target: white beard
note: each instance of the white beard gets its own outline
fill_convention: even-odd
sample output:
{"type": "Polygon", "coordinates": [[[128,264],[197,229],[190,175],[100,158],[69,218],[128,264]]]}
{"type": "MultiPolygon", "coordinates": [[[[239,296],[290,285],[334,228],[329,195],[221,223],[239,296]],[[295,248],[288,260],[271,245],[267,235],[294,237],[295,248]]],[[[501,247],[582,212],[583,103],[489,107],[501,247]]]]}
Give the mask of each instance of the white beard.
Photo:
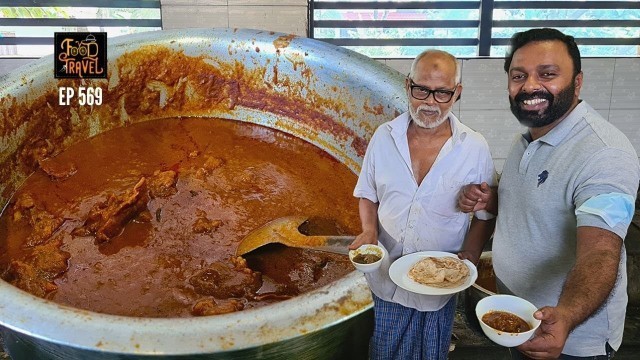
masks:
{"type": "Polygon", "coordinates": [[[415,110],[409,105],[409,111],[411,118],[418,126],[422,128],[431,129],[436,128],[444,123],[448,119],[450,111],[448,111],[442,116],[440,109],[436,106],[432,107],[424,104],[422,104],[415,110]],[[436,120],[432,122],[426,122],[421,119],[418,114],[421,110],[432,111],[436,111],[438,114],[436,120]]]}

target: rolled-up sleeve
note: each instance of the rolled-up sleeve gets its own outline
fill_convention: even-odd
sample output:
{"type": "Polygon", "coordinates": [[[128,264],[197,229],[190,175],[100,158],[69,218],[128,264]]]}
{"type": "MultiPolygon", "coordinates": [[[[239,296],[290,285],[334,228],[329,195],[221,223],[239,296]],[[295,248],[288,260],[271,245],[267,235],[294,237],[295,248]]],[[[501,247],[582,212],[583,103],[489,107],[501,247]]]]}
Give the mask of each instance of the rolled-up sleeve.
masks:
{"type": "MultiPolygon", "coordinates": [[[[627,194],[634,200],[637,194],[640,175],[640,168],[637,157],[633,154],[617,149],[608,148],[595,154],[594,158],[579,172],[577,180],[579,184],[574,195],[574,205],[577,210],[588,200],[602,194],[627,194]]],[[[592,213],[578,212],[576,216],[577,226],[589,226],[598,227],[612,232],[624,239],[626,235],[629,223],[628,221],[620,222],[611,227],[603,217],[592,213]]]]}
{"type": "MultiPolygon", "coordinates": [[[[479,184],[486,182],[490,187],[497,186],[497,176],[494,163],[491,155],[489,145],[483,137],[482,139],[482,145],[479,152],[478,181],[479,184]]],[[[489,220],[495,218],[496,216],[484,210],[474,212],[475,217],[481,220],[489,220]]]]}
{"type": "Polygon", "coordinates": [[[354,197],[361,198],[365,198],[375,203],[379,202],[376,189],[375,176],[375,166],[376,140],[379,130],[377,130],[368,145],[363,161],[362,166],[353,194],[354,197]]]}

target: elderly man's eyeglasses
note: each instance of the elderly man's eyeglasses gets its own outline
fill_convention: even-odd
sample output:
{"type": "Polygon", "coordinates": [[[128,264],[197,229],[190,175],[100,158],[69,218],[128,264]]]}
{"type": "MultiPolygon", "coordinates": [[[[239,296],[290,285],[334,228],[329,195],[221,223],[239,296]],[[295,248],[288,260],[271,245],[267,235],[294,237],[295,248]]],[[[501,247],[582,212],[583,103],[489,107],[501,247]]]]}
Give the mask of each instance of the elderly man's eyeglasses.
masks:
{"type": "Polygon", "coordinates": [[[443,90],[439,89],[435,90],[432,90],[423,86],[415,84],[410,78],[410,92],[412,97],[418,100],[426,100],[433,93],[434,100],[439,103],[445,103],[449,102],[455,93],[455,90],[443,90]]]}

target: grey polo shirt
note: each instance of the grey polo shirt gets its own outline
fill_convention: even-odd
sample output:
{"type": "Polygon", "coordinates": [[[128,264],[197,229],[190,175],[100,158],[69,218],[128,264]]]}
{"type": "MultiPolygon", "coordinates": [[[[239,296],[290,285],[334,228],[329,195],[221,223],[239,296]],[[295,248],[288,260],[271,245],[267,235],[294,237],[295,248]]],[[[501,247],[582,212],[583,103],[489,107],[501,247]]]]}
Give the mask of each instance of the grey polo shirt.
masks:
{"type": "MultiPolygon", "coordinates": [[[[505,163],[499,185],[499,211],[493,245],[493,263],[497,277],[516,295],[529,300],[538,307],[556,306],[567,275],[575,261],[577,226],[594,226],[612,231],[624,239],[629,223],[619,223],[612,228],[599,216],[588,214],[575,215],[575,209],[591,197],[614,192],[636,196],[640,174],[637,155],[628,139],[587,104],[583,100],[563,121],[543,137],[532,142],[529,133],[516,137],[505,163]]],[[[562,353],[575,356],[604,354],[606,341],[616,350],[621,344],[627,300],[626,252],[623,245],[617,282],[605,305],[571,333],[562,353]]]]}

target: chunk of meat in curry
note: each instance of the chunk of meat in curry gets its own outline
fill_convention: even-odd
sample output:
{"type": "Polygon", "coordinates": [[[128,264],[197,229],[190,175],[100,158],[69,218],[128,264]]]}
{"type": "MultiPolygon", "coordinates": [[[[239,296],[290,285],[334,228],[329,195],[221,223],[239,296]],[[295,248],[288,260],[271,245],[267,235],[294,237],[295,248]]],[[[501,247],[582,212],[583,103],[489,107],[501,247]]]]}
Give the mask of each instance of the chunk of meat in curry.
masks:
{"type": "Polygon", "coordinates": [[[156,170],[153,175],[149,180],[149,193],[152,198],[164,197],[168,197],[175,194],[178,191],[176,186],[178,179],[178,175],[176,171],[170,170],[164,171],[156,170]]]}
{"type": "Polygon", "coordinates": [[[190,278],[189,281],[193,286],[197,294],[208,295],[221,299],[251,296],[259,290],[262,284],[261,273],[252,270],[246,266],[246,260],[240,257],[231,258],[231,263],[223,262],[215,262],[211,264],[206,268],[200,271],[190,278]]]}
{"type": "Polygon", "coordinates": [[[235,299],[219,300],[217,301],[212,298],[206,298],[200,300],[193,306],[192,310],[192,314],[196,316],[206,316],[224,314],[239,311],[244,309],[244,304],[241,300],[235,299]]]}
{"type": "Polygon", "coordinates": [[[67,163],[63,164],[59,164],[55,162],[50,159],[39,159],[38,162],[39,167],[53,180],[60,181],[64,180],[68,178],[77,172],[77,166],[72,162],[67,163]]]}
{"type": "Polygon", "coordinates": [[[210,233],[218,229],[223,224],[222,220],[216,219],[211,220],[207,216],[206,212],[198,209],[196,212],[197,216],[192,228],[194,233],[210,233]]]}
{"type": "Polygon", "coordinates": [[[12,261],[4,277],[8,281],[14,285],[24,290],[37,296],[44,297],[51,292],[57,290],[57,285],[52,281],[67,271],[67,262],[70,256],[68,252],[60,250],[62,243],[61,238],[56,238],[43,245],[38,245],[32,248],[30,252],[21,259],[12,261]]]}
{"type": "Polygon", "coordinates": [[[102,243],[108,241],[121,233],[127,223],[147,209],[147,204],[149,200],[146,180],[143,176],[132,190],[119,197],[113,194],[104,202],[99,203],[91,209],[83,225],[72,232],[73,235],[81,236],[94,235],[97,242],[102,243]]]}
{"type": "Polygon", "coordinates": [[[45,243],[63,223],[65,220],[48,212],[42,205],[36,203],[30,194],[22,194],[16,201],[13,207],[13,220],[17,222],[23,221],[27,221],[32,230],[26,242],[26,246],[30,247],[39,245],[45,243]]]}

